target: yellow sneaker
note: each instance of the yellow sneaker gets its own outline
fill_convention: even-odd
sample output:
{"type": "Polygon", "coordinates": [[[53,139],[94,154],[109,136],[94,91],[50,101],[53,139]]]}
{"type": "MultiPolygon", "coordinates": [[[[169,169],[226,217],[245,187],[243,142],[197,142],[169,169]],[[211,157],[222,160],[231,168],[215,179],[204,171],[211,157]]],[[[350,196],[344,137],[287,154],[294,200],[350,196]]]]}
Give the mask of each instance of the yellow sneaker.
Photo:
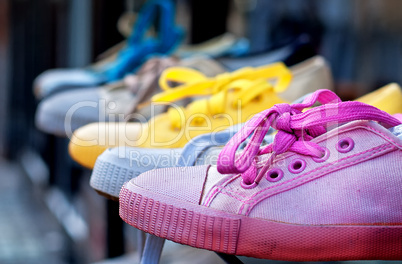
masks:
{"type": "Polygon", "coordinates": [[[355,100],[368,104],[369,104],[392,115],[398,113],[402,113],[402,91],[399,85],[395,83],[392,83],[385,86],[363,96],[355,100]]]}
{"type": "Polygon", "coordinates": [[[324,60],[320,57],[316,57],[293,67],[289,70],[281,63],[276,63],[266,66],[255,68],[244,68],[234,72],[219,75],[214,78],[208,78],[199,72],[191,69],[177,67],[166,70],[161,76],[160,85],[164,92],[155,96],[152,102],[159,103],[167,103],[171,106],[167,112],[156,116],[147,123],[93,123],[76,130],[69,144],[69,151],[72,158],[85,167],[93,168],[97,157],[107,148],[119,146],[129,146],[153,148],[181,148],[192,138],[198,135],[222,130],[230,126],[244,122],[255,114],[276,104],[293,101],[301,95],[323,88],[332,89],[332,80],[329,68],[324,60]],[[184,98],[204,96],[206,97],[195,101],[184,108],[175,106],[173,102],[184,98]],[[172,82],[181,83],[178,87],[172,88],[167,85],[172,82]]]}

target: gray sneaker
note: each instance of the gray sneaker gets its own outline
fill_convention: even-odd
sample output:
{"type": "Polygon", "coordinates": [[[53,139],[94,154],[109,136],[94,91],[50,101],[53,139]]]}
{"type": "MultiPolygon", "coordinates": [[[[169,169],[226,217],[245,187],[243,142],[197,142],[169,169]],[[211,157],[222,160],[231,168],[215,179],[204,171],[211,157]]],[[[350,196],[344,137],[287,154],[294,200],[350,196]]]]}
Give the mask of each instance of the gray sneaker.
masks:
{"type": "MultiPolygon", "coordinates": [[[[97,158],[90,180],[90,186],[100,194],[110,199],[118,201],[119,194],[120,190],[124,183],[144,172],[154,169],[181,166],[192,166],[206,164],[215,164],[221,149],[238,130],[242,124],[228,128],[220,132],[201,135],[191,140],[184,148],[172,149],[139,148],[131,147],[120,147],[108,149],[97,158]]],[[[265,138],[266,145],[274,140],[272,135],[268,135],[265,138]]]]}
{"type": "Polygon", "coordinates": [[[201,135],[191,140],[184,148],[172,149],[165,149],[125,147],[120,147],[108,149],[97,158],[90,180],[90,185],[100,194],[112,200],[118,200],[120,190],[124,183],[144,172],[154,169],[161,168],[174,167],[179,162],[188,166],[192,166],[204,162],[209,162],[214,163],[220,150],[237,131],[239,126],[235,126],[221,132],[201,135]]]}
{"type": "MultiPolygon", "coordinates": [[[[129,147],[119,147],[107,149],[97,158],[90,180],[90,186],[100,194],[112,200],[118,201],[119,194],[120,190],[124,183],[145,172],[154,169],[178,166],[192,166],[208,164],[215,165],[219,154],[224,145],[229,141],[231,137],[239,131],[243,124],[239,124],[222,131],[201,135],[194,138],[182,148],[172,149],[141,148],[129,147]]],[[[275,130],[271,129],[264,138],[263,144],[270,144],[273,140],[275,130]]],[[[301,103],[308,94],[306,94],[292,103],[301,103]]],[[[246,145],[247,141],[239,148],[241,149],[246,145]]]]}

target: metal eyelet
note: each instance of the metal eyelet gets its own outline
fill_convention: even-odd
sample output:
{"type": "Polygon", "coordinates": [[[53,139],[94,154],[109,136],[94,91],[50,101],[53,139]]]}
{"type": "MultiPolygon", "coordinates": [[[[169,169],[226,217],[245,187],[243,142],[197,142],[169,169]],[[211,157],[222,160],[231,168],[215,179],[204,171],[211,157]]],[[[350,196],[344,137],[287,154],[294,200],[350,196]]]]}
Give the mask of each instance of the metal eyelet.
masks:
{"type": "Polygon", "coordinates": [[[315,162],[320,163],[325,161],[329,158],[330,154],[329,150],[328,149],[324,147],[324,153],[322,157],[318,158],[314,157],[312,158],[315,162]]]}
{"type": "Polygon", "coordinates": [[[350,151],[354,148],[354,142],[352,138],[347,137],[338,141],[337,146],[336,144],[336,148],[339,152],[343,153],[346,153],[350,151]]]}
{"type": "Polygon", "coordinates": [[[294,159],[288,166],[289,171],[292,173],[296,174],[302,172],[306,167],[306,161],[302,159],[298,158],[296,159],[294,159]]]}
{"type": "Polygon", "coordinates": [[[240,185],[241,183],[241,186],[245,189],[251,189],[256,187],[258,185],[256,184],[258,183],[254,182],[250,184],[245,183],[244,180],[245,179],[242,179],[240,185]]]}
{"type": "Polygon", "coordinates": [[[276,182],[282,179],[284,175],[283,171],[281,169],[277,168],[274,168],[269,171],[268,171],[266,175],[266,179],[271,182],[276,182]]]}

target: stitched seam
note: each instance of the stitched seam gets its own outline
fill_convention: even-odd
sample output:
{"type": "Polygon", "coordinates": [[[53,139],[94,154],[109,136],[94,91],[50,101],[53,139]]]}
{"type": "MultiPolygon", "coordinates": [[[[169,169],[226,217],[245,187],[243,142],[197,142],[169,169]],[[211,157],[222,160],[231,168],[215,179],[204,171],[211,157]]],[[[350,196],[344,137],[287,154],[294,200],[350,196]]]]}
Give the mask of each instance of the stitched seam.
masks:
{"type": "MultiPolygon", "coordinates": [[[[207,177],[209,170],[211,166],[210,164],[207,168],[207,169],[205,173],[206,174],[204,178],[202,189],[202,193],[204,193],[205,189],[206,181],[207,181],[207,177]]],[[[199,199],[198,204],[201,204],[202,200],[202,194],[199,199]]]]}
{"type": "Polygon", "coordinates": [[[236,180],[236,179],[241,177],[241,174],[236,174],[236,175],[231,177],[231,178],[228,179],[224,182],[219,185],[218,185],[214,187],[218,187],[225,188],[227,185],[236,180]]]}
{"type": "Polygon", "coordinates": [[[231,194],[227,192],[221,192],[221,193],[230,197],[234,198],[240,202],[242,202],[243,204],[244,201],[231,194]]]}
{"type": "MultiPolygon", "coordinates": [[[[263,190],[262,190],[255,194],[251,197],[249,198],[252,198],[268,189],[271,189],[297,180],[315,172],[327,167],[332,166],[335,162],[333,162],[317,168],[305,174],[300,175],[296,177],[282,183],[266,188],[263,190]]],[[[336,163],[340,162],[347,159],[362,155],[373,150],[385,148],[388,148],[387,145],[381,145],[372,149],[364,151],[364,152],[357,153],[351,156],[345,157],[339,160],[337,160],[336,163]]]]}
{"type": "Polygon", "coordinates": [[[208,199],[206,200],[205,205],[208,206],[212,199],[216,197],[219,193],[224,194],[225,194],[238,200],[243,203],[245,198],[246,200],[247,196],[245,195],[243,195],[239,193],[227,190],[224,188],[220,186],[215,186],[213,192],[210,194],[208,199]],[[244,198],[244,199],[240,199],[236,198],[234,195],[240,196],[244,198]]]}
{"type": "MultiPolygon", "coordinates": [[[[279,192],[286,189],[290,189],[298,184],[302,184],[311,179],[315,177],[315,175],[309,176],[308,178],[304,179],[300,182],[295,183],[291,183],[302,177],[306,177],[306,176],[322,169],[326,167],[333,166],[335,164],[333,163],[325,165],[307,173],[308,174],[301,175],[288,181],[275,186],[269,187],[255,194],[246,201],[244,203],[240,209],[239,214],[243,211],[245,203],[251,206],[247,209],[246,214],[247,216],[253,205],[261,200],[254,201],[250,202],[253,198],[259,194],[263,193],[265,191],[287,183],[291,184],[285,187],[281,188],[270,194],[261,199],[266,199],[266,198],[278,193],[279,192]]],[[[387,149],[391,149],[394,147],[391,145],[382,145],[375,148],[338,160],[337,163],[344,160],[358,156],[362,155],[373,150],[377,150],[368,156],[363,157],[357,160],[347,163],[343,164],[341,168],[337,168],[340,169],[346,167],[351,164],[355,164],[362,160],[367,159],[379,152],[387,149]]],[[[332,169],[328,169],[321,172],[321,174],[325,174],[332,169]]]]}
{"type": "Polygon", "coordinates": [[[389,142],[395,145],[396,145],[401,148],[402,146],[402,145],[400,145],[397,143],[392,139],[386,135],[382,133],[382,132],[370,127],[365,127],[367,128],[378,133],[378,134],[382,135],[382,136],[392,142],[389,142]]]}
{"type": "MultiPolygon", "coordinates": [[[[371,127],[363,125],[361,125],[357,128],[371,130],[382,136],[390,141],[391,141],[391,143],[398,146],[398,147],[402,148],[402,145],[400,145],[397,143],[391,138],[386,135],[380,131],[371,127]]],[[[259,160],[257,164],[258,168],[263,166],[265,161],[266,162],[269,158],[270,157],[266,157],[265,159],[259,160]]],[[[355,128],[350,128],[347,130],[341,132],[344,133],[352,131],[357,129],[355,128]]],[[[283,157],[279,159],[276,161],[280,161],[285,159],[288,157],[283,157]]],[[[323,138],[321,141],[317,142],[318,143],[325,141],[323,138]]]]}
{"type": "Polygon", "coordinates": [[[242,203],[245,201],[241,199],[240,199],[228,192],[222,192],[223,189],[215,189],[213,193],[207,201],[205,202],[205,206],[208,206],[209,207],[212,202],[213,197],[214,198],[220,193],[224,195],[226,195],[235,199],[242,203]]]}
{"type": "MultiPolygon", "coordinates": [[[[257,202],[267,198],[280,192],[283,190],[287,189],[291,189],[297,185],[301,185],[313,178],[316,176],[313,175],[297,183],[293,183],[288,186],[279,189],[275,192],[264,197],[258,200],[249,203],[250,199],[244,203],[250,205],[249,209],[247,209],[246,214],[247,216],[254,204],[258,203],[257,202]]],[[[362,160],[368,159],[373,156],[379,152],[389,149],[393,149],[393,146],[391,146],[383,145],[371,154],[368,156],[363,157],[354,161],[343,164],[342,167],[338,168],[333,171],[347,167],[352,164],[356,164],[362,160]]],[[[331,171],[331,169],[326,169],[328,170],[324,170],[321,174],[322,175],[317,177],[318,178],[324,176],[323,174],[324,174],[331,171]]],[[[345,158],[341,160],[339,161],[341,161],[345,159],[345,158]]],[[[332,163],[328,165],[333,165],[332,163]]]]}
{"type": "Polygon", "coordinates": [[[241,177],[241,174],[237,174],[237,175],[230,178],[225,181],[219,185],[217,185],[213,187],[213,190],[210,195],[209,193],[210,193],[209,191],[207,195],[208,197],[204,203],[207,207],[211,200],[214,199],[217,194],[216,193],[216,192],[220,192],[220,189],[225,189],[225,185],[226,186],[231,182],[235,180],[240,177],[241,177]]]}
{"type": "Polygon", "coordinates": [[[219,187],[214,187],[214,189],[207,199],[204,204],[205,206],[209,206],[209,205],[211,201],[220,191],[219,187]]]}
{"type": "Polygon", "coordinates": [[[236,195],[240,196],[244,198],[247,198],[247,196],[236,192],[227,190],[223,188],[222,188],[220,192],[223,193],[230,193],[232,195],[236,195]]]}

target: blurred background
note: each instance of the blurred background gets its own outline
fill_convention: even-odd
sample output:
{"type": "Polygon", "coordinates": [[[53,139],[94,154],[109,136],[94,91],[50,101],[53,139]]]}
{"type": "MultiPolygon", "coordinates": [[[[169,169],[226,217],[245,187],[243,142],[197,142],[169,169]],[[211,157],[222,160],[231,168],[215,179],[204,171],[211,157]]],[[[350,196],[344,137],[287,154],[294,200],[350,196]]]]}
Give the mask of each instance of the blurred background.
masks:
{"type": "MultiPolygon", "coordinates": [[[[34,78],[47,69],[84,67],[97,59],[99,55],[125,38],[117,26],[120,17],[124,14],[138,12],[145,0],[0,0],[0,263],[90,263],[131,252],[136,246],[134,237],[118,216],[118,205],[97,195],[88,185],[90,172],[75,164],[69,157],[67,151],[68,140],[39,132],[34,125],[35,110],[38,103],[32,91],[32,85],[34,78]]],[[[336,92],[344,99],[353,99],[391,82],[401,83],[402,73],[401,47],[402,33],[402,1],[395,0],[176,0],[176,20],[186,31],[185,43],[197,44],[228,32],[247,39],[250,44],[250,54],[256,54],[277,49],[300,39],[309,43],[308,53],[312,51],[325,57],[332,68],[336,92]]]]}

